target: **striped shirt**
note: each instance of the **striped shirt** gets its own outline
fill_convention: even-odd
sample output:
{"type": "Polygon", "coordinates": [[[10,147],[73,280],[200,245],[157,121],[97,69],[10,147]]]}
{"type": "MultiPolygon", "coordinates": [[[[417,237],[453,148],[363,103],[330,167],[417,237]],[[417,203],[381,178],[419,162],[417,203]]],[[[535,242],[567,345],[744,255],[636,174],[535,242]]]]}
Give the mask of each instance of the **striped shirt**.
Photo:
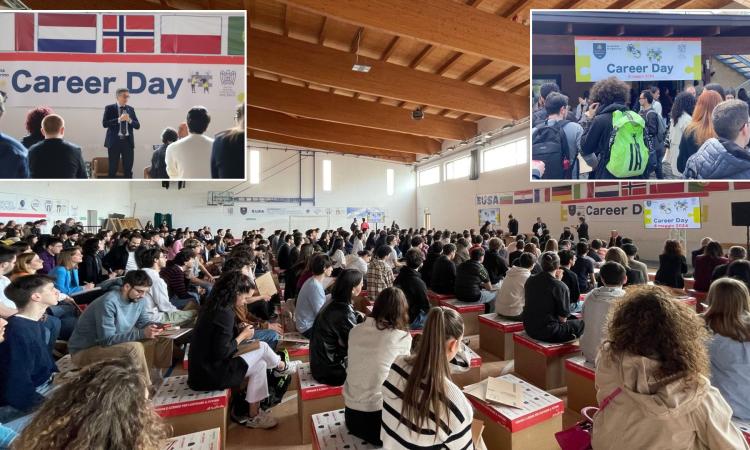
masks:
{"type": "Polygon", "coordinates": [[[421,428],[402,417],[401,413],[403,405],[402,398],[411,367],[406,360],[407,356],[398,356],[391,366],[391,370],[382,387],[383,403],[381,433],[380,437],[383,443],[383,448],[394,449],[462,449],[473,449],[471,429],[473,417],[473,409],[459,387],[446,378],[446,395],[447,417],[440,418],[440,425],[436,436],[434,413],[430,415],[421,428]]]}
{"type": "Polygon", "coordinates": [[[373,299],[377,298],[377,297],[381,291],[389,287],[393,286],[394,280],[393,270],[381,259],[373,258],[369,264],[366,276],[368,292],[368,296],[373,299]]]}

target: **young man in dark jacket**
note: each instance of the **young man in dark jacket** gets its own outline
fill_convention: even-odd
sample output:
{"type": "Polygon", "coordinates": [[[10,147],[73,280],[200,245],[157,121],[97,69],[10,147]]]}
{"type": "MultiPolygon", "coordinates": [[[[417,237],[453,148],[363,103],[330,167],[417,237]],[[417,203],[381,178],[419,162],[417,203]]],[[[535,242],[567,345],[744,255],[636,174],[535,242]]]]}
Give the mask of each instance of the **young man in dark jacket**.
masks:
{"type": "Polygon", "coordinates": [[[497,285],[504,278],[508,270],[508,264],[506,260],[500,256],[499,251],[501,243],[500,238],[493,238],[489,240],[489,249],[485,256],[483,263],[484,266],[487,271],[491,285],[497,285]]]}
{"type": "Polygon", "coordinates": [[[443,247],[443,253],[435,262],[432,272],[432,276],[430,285],[432,291],[439,294],[448,295],[454,294],[456,275],[456,266],[453,261],[456,251],[456,246],[453,244],[445,244],[443,247]]]}
{"type": "Polygon", "coordinates": [[[430,307],[427,295],[427,287],[417,270],[423,265],[423,257],[421,251],[417,248],[411,248],[406,253],[405,259],[407,264],[401,268],[398,275],[394,281],[394,285],[400,288],[404,293],[407,300],[409,311],[409,321],[412,329],[419,329],[423,328],[424,322],[429,311],[430,307]]]}
{"type": "Polygon", "coordinates": [[[460,264],[457,268],[455,289],[456,297],[459,301],[469,303],[481,303],[485,305],[485,313],[494,312],[496,293],[492,288],[488,273],[482,264],[484,259],[485,254],[483,248],[473,248],[470,252],[470,259],[460,264]]]}

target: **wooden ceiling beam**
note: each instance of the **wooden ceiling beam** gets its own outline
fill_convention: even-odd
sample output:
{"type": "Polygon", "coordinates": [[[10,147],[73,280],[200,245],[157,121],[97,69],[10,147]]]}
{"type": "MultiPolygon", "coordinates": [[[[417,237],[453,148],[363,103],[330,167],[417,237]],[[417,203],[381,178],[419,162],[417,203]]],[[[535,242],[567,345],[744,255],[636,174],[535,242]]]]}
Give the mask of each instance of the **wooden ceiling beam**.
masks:
{"type": "Polygon", "coordinates": [[[317,40],[319,45],[323,45],[325,44],[326,30],[328,19],[328,18],[324,16],[322,24],[318,34],[318,38],[317,40]]]}
{"type": "Polygon", "coordinates": [[[501,81],[517,71],[520,70],[518,67],[513,66],[505,70],[486,82],[484,85],[486,87],[493,88],[501,81]]]}
{"type": "Polygon", "coordinates": [[[440,143],[428,138],[361,127],[304,118],[295,118],[285,114],[254,107],[247,107],[247,127],[252,129],[280,134],[306,139],[365,147],[398,152],[418,154],[437,154],[441,149],[440,143]]]}
{"type": "Polygon", "coordinates": [[[445,74],[464,54],[460,52],[456,52],[449,58],[437,69],[436,74],[441,76],[445,74]]]}
{"type": "Polygon", "coordinates": [[[358,100],[340,95],[331,94],[283,83],[278,83],[254,77],[248,77],[247,90],[254,93],[247,98],[247,105],[313,119],[344,124],[372,128],[387,131],[410,134],[442,139],[467,140],[477,135],[477,124],[427,115],[422,121],[412,120],[409,112],[401,108],[377,103],[358,100]]]}
{"type": "Polygon", "coordinates": [[[380,57],[380,61],[387,62],[387,61],[393,53],[395,50],[397,46],[400,41],[400,37],[398,36],[394,36],[392,40],[391,40],[381,56],[380,57]]]}
{"type": "Polygon", "coordinates": [[[360,26],[415,39],[425,43],[436,45],[480,57],[529,68],[529,51],[528,28],[511,20],[450,0],[413,1],[393,0],[352,0],[344,2],[339,0],[280,0],[281,2],[345,22],[360,26]]]}
{"type": "Polygon", "coordinates": [[[428,43],[424,48],[411,62],[409,65],[410,68],[414,69],[419,66],[424,59],[431,53],[435,50],[436,47],[428,43]]]}
{"type": "Polygon", "coordinates": [[[467,82],[469,81],[479,72],[493,62],[488,59],[483,59],[478,62],[467,71],[461,75],[460,80],[467,82]]]}
{"type": "Polygon", "coordinates": [[[412,154],[392,152],[376,149],[371,149],[360,147],[298,138],[279,134],[260,131],[252,129],[247,129],[247,138],[252,139],[304,148],[312,150],[318,150],[342,154],[362,156],[370,157],[403,163],[412,163],[416,162],[416,156],[412,154]]]}
{"type": "Polygon", "coordinates": [[[283,23],[283,34],[286,38],[287,37],[289,36],[290,26],[290,11],[292,7],[288,5],[283,5],[284,6],[283,23]]]}
{"type": "Polygon", "coordinates": [[[248,68],[319,84],[375,96],[388,98],[503,119],[516,119],[529,116],[529,101],[527,96],[514,95],[408,68],[360,56],[359,61],[372,67],[369,73],[358,73],[351,70],[353,58],[349,53],[250,28],[248,39],[248,68]]]}

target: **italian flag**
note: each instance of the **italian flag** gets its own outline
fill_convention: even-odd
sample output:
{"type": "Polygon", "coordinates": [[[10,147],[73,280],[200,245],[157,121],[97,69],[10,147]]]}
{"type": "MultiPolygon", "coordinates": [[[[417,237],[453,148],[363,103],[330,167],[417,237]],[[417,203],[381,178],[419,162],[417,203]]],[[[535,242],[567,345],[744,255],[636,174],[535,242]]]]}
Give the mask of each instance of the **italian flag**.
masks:
{"type": "Polygon", "coordinates": [[[221,54],[222,40],[222,17],[188,16],[166,15],[161,17],[161,52],[168,54],[221,54]]]}

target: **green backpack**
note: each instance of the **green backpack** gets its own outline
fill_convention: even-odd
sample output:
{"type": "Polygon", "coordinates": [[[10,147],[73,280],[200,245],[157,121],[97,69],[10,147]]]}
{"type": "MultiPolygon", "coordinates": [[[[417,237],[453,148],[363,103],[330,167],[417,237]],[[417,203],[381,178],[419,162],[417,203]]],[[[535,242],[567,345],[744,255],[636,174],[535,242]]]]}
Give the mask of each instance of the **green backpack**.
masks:
{"type": "Polygon", "coordinates": [[[606,169],[617,178],[628,178],[642,175],[646,170],[649,159],[649,150],[644,139],[645,121],[640,115],[632,111],[618,111],[613,111],[612,120],[613,129],[609,141],[610,154],[606,169]]]}

